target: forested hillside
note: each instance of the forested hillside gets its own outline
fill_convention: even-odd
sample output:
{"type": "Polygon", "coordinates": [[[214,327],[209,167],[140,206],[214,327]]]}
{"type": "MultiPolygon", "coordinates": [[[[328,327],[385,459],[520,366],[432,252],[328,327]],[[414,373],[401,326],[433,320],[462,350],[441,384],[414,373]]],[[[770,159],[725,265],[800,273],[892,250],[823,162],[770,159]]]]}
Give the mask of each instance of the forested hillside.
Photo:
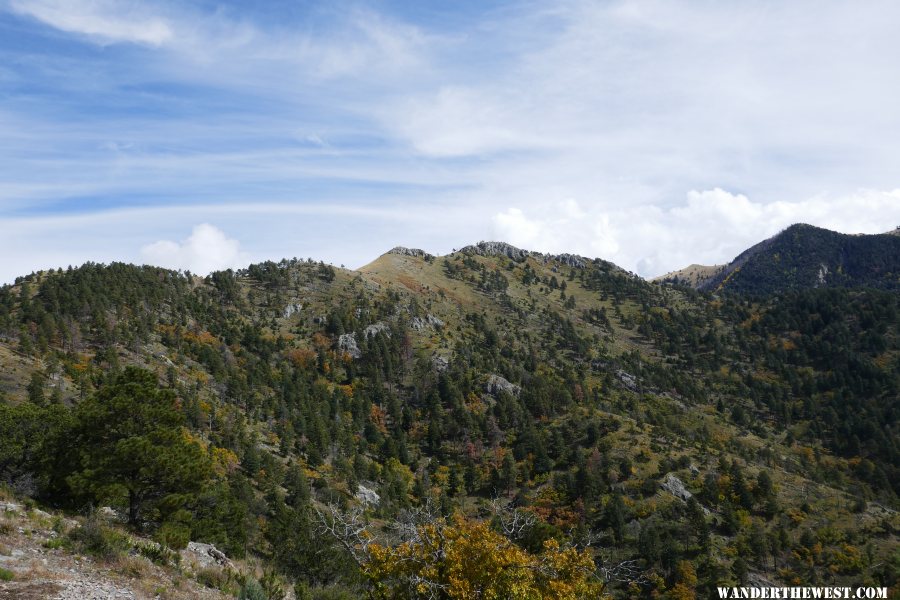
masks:
{"type": "Polygon", "coordinates": [[[717,597],[714,586],[747,581],[896,586],[900,575],[897,535],[900,486],[900,294],[862,287],[816,288],[804,284],[778,295],[712,295],[671,284],[651,284],[601,259],[534,254],[504,244],[484,243],[441,257],[399,247],[356,272],[297,258],[202,277],[150,267],[93,264],[29,275],[0,290],[0,478],[11,494],[74,513],[110,505],[132,529],[177,550],[191,540],[212,543],[233,559],[252,558],[265,566],[264,582],[243,575],[234,593],[321,598],[458,598],[717,597]]]}
{"type": "Polygon", "coordinates": [[[900,237],[895,230],[885,234],[869,235],[848,235],[804,224],[794,224],[775,236],[748,249],[723,268],[697,267],[673,274],[670,278],[709,291],[727,291],[741,294],[762,295],[778,292],[826,287],[843,288],[861,287],[894,290],[900,289],[900,237]]]}

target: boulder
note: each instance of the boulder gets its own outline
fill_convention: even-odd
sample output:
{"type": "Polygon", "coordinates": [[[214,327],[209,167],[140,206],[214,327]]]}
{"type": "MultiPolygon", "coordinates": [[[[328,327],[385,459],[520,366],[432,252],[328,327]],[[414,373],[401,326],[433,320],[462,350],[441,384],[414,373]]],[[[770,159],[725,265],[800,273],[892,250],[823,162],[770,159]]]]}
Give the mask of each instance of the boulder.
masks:
{"type": "Polygon", "coordinates": [[[520,386],[512,383],[500,376],[495,374],[490,374],[485,382],[485,391],[494,396],[499,396],[500,393],[505,392],[517,397],[521,390],[520,386]]]}
{"type": "Polygon", "coordinates": [[[218,566],[232,570],[236,570],[234,565],[223,552],[217,549],[214,545],[192,541],[188,543],[187,548],[181,551],[182,559],[189,564],[193,563],[202,568],[209,568],[214,566],[218,566]]]}
{"type": "Polygon", "coordinates": [[[686,488],[683,482],[673,473],[668,473],[660,485],[665,490],[674,496],[684,501],[688,500],[693,496],[686,488]]]}

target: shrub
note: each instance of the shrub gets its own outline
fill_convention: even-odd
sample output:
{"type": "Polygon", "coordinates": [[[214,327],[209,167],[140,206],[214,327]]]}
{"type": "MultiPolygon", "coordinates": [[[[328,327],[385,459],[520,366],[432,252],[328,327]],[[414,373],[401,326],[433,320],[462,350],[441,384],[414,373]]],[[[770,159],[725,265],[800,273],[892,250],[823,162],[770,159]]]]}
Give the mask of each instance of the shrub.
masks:
{"type": "Polygon", "coordinates": [[[167,566],[171,564],[178,565],[181,558],[180,554],[161,544],[148,543],[139,545],[137,549],[140,554],[154,563],[163,566],[167,566]]]}
{"type": "Polygon", "coordinates": [[[239,600],[269,600],[266,595],[262,587],[257,580],[251,577],[248,577],[241,589],[239,596],[238,595],[239,600]]]}
{"type": "Polygon", "coordinates": [[[77,546],[79,550],[105,561],[113,561],[123,556],[131,547],[130,541],[126,535],[105,525],[99,517],[93,516],[85,521],[83,525],[69,533],[69,537],[77,546]]]}
{"type": "Polygon", "coordinates": [[[154,536],[157,541],[166,546],[173,549],[178,550],[186,548],[190,540],[190,528],[183,524],[169,521],[162,524],[154,536]]]}

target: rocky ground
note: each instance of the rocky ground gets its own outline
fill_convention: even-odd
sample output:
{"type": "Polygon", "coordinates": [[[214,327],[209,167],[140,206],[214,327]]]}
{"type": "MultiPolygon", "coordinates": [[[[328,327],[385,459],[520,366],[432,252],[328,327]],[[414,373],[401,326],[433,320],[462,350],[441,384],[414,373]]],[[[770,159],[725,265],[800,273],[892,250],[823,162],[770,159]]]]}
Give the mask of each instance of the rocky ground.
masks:
{"type": "Polygon", "coordinates": [[[161,567],[135,551],[107,562],[78,554],[59,543],[65,531],[78,526],[78,521],[49,514],[37,509],[28,510],[16,502],[0,500],[0,600],[114,600],[170,600],[194,598],[216,600],[230,597],[215,589],[203,586],[195,578],[200,570],[216,569],[215,560],[211,561],[204,545],[184,552],[181,567],[161,567]]]}

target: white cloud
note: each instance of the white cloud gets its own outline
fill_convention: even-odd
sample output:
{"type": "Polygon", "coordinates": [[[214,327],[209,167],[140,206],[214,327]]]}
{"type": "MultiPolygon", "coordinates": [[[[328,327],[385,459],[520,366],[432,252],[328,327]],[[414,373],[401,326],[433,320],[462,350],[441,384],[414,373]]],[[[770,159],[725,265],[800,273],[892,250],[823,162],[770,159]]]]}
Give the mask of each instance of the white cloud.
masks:
{"type": "Polygon", "coordinates": [[[175,242],[168,240],[161,240],[145,246],[141,249],[141,255],[147,263],[174,269],[188,270],[204,275],[213,271],[245,266],[248,261],[240,249],[240,244],[237,240],[228,238],[224,232],[210,224],[204,223],[194,227],[190,236],[181,242],[175,242]]]}
{"type": "Polygon", "coordinates": [[[169,22],[163,18],[148,13],[143,5],[139,3],[110,0],[14,0],[11,4],[11,8],[18,13],[30,16],[62,31],[84,35],[104,43],[129,42],[159,46],[171,40],[173,36],[173,31],[169,22]]]}
{"type": "Polygon", "coordinates": [[[694,263],[719,264],[728,262],[745,249],[794,223],[802,222],[846,233],[881,233],[900,225],[900,188],[892,191],[862,190],[849,196],[833,197],[816,197],[800,201],[756,202],[743,195],[716,189],[688,192],[684,203],[667,209],[650,206],[614,207],[573,205],[574,201],[567,201],[566,205],[554,204],[534,205],[527,209],[509,208],[493,216],[495,237],[526,248],[548,252],[570,252],[607,259],[647,277],[656,276],[694,263]]]}

